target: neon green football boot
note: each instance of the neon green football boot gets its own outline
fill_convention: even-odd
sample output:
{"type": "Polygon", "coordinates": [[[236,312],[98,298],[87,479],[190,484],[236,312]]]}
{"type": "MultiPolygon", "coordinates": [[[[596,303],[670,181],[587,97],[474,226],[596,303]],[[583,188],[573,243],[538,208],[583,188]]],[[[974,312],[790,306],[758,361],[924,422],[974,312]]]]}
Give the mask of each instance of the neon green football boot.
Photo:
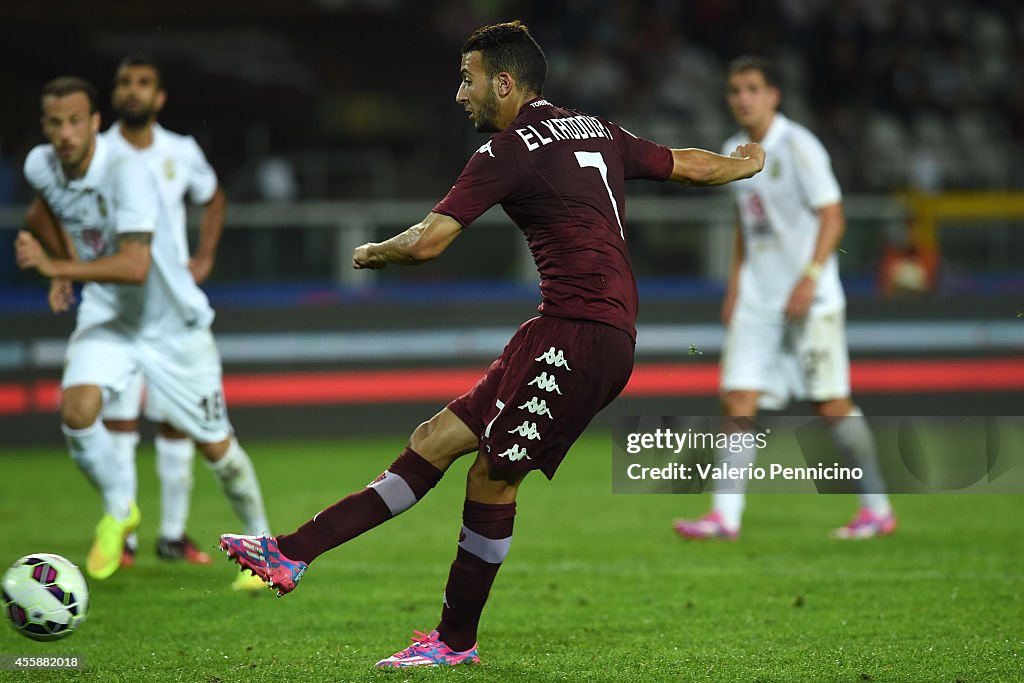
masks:
{"type": "Polygon", "coordinates": [[[231,585],[231,591],[242,591],[257,594],[258,591],[262,591],[269,588],[268,584],[259,576],[243,571],[235,578],[231,585]]]}
{"type": "Polygon", "coordinates": [[[125,545],[125,539],[138,527],[141,520],[141,514],[134,501],[130,506],[128,517],[122,520],[117,519],[109,514],[105,514],[101,519],[96,528],[96,537],[87,557],[86,570],[90,577],[100,580],[108,578],[120,568],[125,545]]]}

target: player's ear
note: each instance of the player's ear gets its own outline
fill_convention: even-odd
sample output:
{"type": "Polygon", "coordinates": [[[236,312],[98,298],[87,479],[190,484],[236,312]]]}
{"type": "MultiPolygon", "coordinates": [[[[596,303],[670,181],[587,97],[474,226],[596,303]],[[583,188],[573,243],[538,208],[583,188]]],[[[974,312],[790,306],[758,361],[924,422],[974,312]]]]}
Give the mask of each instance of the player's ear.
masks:
{"type": "Polygon", "coordinates": [[[100,113],[97,111],[92,114],[91,117],[90,125],[92,133],[95,134],[100,130],[100,126],[101,122],[100,113]]]}
{"type": "Polygon", "coordinates": [[[156,97],[155,107],[156,112],[160,112],[163,108],[166,102],[166,91],[162,89],[158,90],[156,97]]]}
{"type": "Polygon", "coordinates": [[[507,72],[500,72],[495,76],[496,84],[496,91],[499,97],[503,97],[508,96],[514,88],[515,82],[512,76],[507,72]]]}

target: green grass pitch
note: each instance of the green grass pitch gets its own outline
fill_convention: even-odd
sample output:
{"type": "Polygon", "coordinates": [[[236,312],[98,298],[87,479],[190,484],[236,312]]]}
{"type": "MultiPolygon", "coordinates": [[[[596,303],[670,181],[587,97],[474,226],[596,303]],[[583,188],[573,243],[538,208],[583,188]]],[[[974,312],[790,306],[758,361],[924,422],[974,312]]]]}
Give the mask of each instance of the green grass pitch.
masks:
{"type": "MultiPolygon", "coordinates": [[[[438,620],[443,585],[456,547],[467,458],[456,464],[434,492],[403,516],[318,559],[291,596],[239,595],[228,590],[235,572],[220,552],[209,568],[160,563],[153,552],[159,512],[151,448],[140,449],[141,548],[136,567],[92,583],[90,616],[77,634],[57,643],[34,643],[5,626],[0,631],[0,654],[83,656],[88,669],[77,672],[0,672],[0,680],[201,681],[592,681],[1024,681],[1024,499],[1011,496],[956,495],[895,497],[901,527],[893,538],[846,543],[829,540],[826,533],[854,513],[854,497],[757,495],[749,497],[743,538],[737,543],[684,543],[669,530],[672,517],[703,513],[709,501],[705,496],[611,495],[610,436],[593,432],[580,440],[552,483],[535,473],[522,486],[512,550],[498,577],[480,627],[481,666],[431,671],[374,671],[371,664],[406,645],[413,629],[430,630],[438,620]]],[[[99,512],[98,498],[59,447],[48,450],[0,451],[0,560],[4,565],[29,552],[57,552],[82,565],[99,512]]],[[[274,530],[289,531],[323,507],[374,478],[401,450],[405,438],[327,442],[248,442],[262,482],[274,530]]],[[[240,529],[209,474],[199,462],[189,532],[213,553],[217,533],[240,529]]]]}

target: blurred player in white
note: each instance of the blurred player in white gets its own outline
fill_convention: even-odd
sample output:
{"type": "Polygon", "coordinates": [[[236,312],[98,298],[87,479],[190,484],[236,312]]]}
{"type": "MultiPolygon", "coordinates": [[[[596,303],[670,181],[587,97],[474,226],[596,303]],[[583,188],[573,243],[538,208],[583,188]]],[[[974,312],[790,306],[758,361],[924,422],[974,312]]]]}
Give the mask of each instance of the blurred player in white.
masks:
{"type": "MultiPolygon", "coordinates": [[[[119,119],[103,134],[114,146],[139,155],[157,179],[168,223],[174,229],[176,251],[187,266],[197,284],[202,283],[210,272],[223,228],[226,201],[214,171],[192,137],[179,135],[162,128],[156,120],[166,101],[160,71],[153,60],[138,55],[123,59],[116,72],[112,100],[113,111],[119,119]],[[190,260],[185,205],[186,198],[204,207],[196,256],[190,260]]],[[[208,554],[198,549],[185,532],[191,495],[194,449],[191,439],[165,421],[153,395],[147,395],[146,416],[159,425],[155,441],[156,465],[161,487],[161,517],[157,551],[159,557],[170,560],[183,559],[191,563],[206,564],[211,561],[208,554]]],[[[139,409],[142,402],[143,384],[141,376],[132,386],[105,406],[103,416],[118,448],[118,455],[127,471],[134,475],[139,409]]],[[[126,547],[126,560],[134,550],[134,539],[130,538],[126,547]]]]}
{"type": "MultiPolygon", "coordinates": [[[[782,409],[790,398],[810,401],[819,415],[826,419],[838,449],[864,471],[859,511],[852,521],[832,533],[837,538],[865,538],[890,534],[897,525],[879,473],[873,435],[850,395],[848,351],[845,336],[845,298],[839,278],[836,250],[845,229],[840,190],[826,149],[810,131],[776,111],[781,96],[769,61],[755,57],[741,57],[730,64],[727,80],[727,103],[742,131],[725,141],[724,148],[757,141],[765,148],[768,161],[763,173],[730,185],[738,212],[730,276],[721,316],[727,331],[723,352],[721,382],[723,409],[726,416],[755,416],[759,408],[782,409]]],[[[742,487],[735,493],[713,493],[712,511],[697,520],[676,520],[674,528],[683,538],[736,538],[740,530],[745,497],[742,487]]],[[[718,455],[735,467],[745,467],[754,462],[756,448],[718,455]]]]}
{"type": "Polygon", "coordinates": [[[244,525],[254,529],[268,528],[257,478],[249,458],[235,440],[223,401],[220,360],[209,328],[215,315],[180,255],[180,233],[169,222],[166,200],[144,157],[128,145],[115,144],[108,135],[97,135],[99,120],[94,86],[77,77],[61,77],[47,84],[42,91],[43,133],[50,142],[33,148],[25,162],[25,177],[37,191],[43,213],[62,227],[48,244],[66,258],[50,258],[31,234],[20,231],[16,241],[17,263],[51,278],[50,303],[55,311],[67,310],[74,301],[70,281],[86,282],[66,356],[62,387],[62,426],[73,458],[103,496],[105,511],[85,567],[93,578],[108,578],[121,565],[125,539],[138,525],[140,516],[134,501],[134,459],[125,464],[123,444],[117,444],[99,416],[143,375],[162,419],[195,440],[244,525]]]}

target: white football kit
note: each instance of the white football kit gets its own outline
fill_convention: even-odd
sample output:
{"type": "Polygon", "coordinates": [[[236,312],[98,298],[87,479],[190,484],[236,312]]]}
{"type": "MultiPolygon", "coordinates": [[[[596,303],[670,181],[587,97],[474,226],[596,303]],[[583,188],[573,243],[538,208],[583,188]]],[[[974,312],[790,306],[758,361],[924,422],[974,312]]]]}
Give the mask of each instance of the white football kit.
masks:
{"type": "MultiPolygon", "coordinates": [[[[140,150],[131,145],[122,135],[120,122],[116,122],[101,134],[120,153],[137,155],[155,179],[161,196],[165,222],[171,229],[174,256],[187,268],[190,257],[187,229],[186,197],[195,204],[205,204],[211,199],[217,187],[217,176],[194,138],[174,133],[157,124],[152,125],[153,139],[151,146],[140,150]]],[[[125,420],[136,420],[143,400],[144,388],[143,376],[135,377],[126,389],[114,396],[104,405],[103,414],[104,419],[125,420]]],[[[151,389],[145,395],[145,414],[148,420],[159,423],[166,421],[166,410],[161,407],[162,393],[151,389]]],[[[220,360],[218,354],[215,358],[200,358],[199,361],[211,367],[215,362],[220,373],[220,360]]]]}
{"type": "MultiPolygon", "coordinates": [[[[766,167],[754,177],[729,184],[736,202],[744,246],[744,258],[740,268],[738,299],[728,328],[723,352],[721,390],[756,390],[761,392],[761,407],[779,410],[792,398],[821,401],[850,396],[848,352],[845,337],[845,299],[839,278],[837,258],[834,252],[823,265],[808,316],[800,321],[786,322],[784,311],[788,298],[812,258],[819,231],[818,209],[841,201],[841,191],[832,169],[829,155],[819,140],[807,129],[777,112],[761,144],[766,153],[766,167]]],[[[729,155],[737,146],[751,141],[743,131],[726,140],[722,152],[729,155]]]]}
{"type": "Polygon", "coordinates": [[[67,180],[51,144],[38,145],[25,159],[25,177],[47,203],[73,239],[80,259],[91,260],[116,253],[120,233],[152,232],[150,273],[142,286],[88,282],[83,288],[74,331],[68,343],[62,386],[97,385],[103,389],[105,405],[127,391],[144,375],[163,419],[199,442],[220,442],[232,433],[222,398],[221,363],[209,328],[214,315],[204,293],[196,286],[182,257],[179,236],[169,223],[170,213],[155,177],[138,153],[130,153],[100,134],[88,170],[82,178],[67,180]]]}

